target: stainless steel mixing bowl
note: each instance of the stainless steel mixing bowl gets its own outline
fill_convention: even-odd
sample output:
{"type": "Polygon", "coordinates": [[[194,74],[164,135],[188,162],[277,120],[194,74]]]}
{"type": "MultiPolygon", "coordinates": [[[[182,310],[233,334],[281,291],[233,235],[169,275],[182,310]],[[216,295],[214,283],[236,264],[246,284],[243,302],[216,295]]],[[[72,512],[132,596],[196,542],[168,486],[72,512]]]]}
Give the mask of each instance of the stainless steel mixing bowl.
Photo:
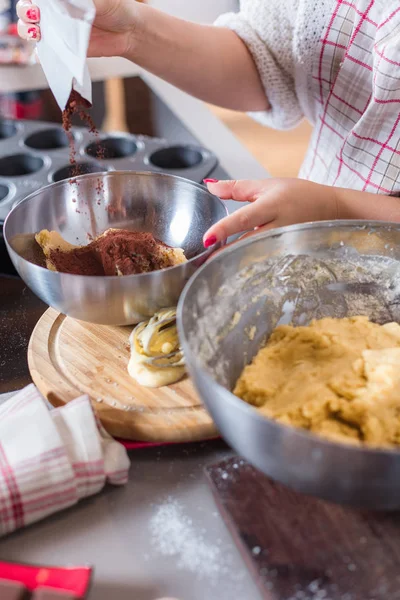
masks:
{"type": "Polygon", "coordinates": [[[214,248],[204,251],[202,237],[208,228],[227,214],[224,204],[202,186],[182,178],[164,174],[114,171],[106,173],[81,175],[73,182],[67,180],[50,185],[32,194],[12,209],[5,222],[4,235],[13,264],[24,281],[43,301],[63,313],[80,320],[112,325],[126,325],[135,323],[152,315],[161,308],[176,305],[185,283],[210,254],[214,248]],[[43,267],[43,256],[34,239],[34,234],[42,229],[55,230],[72,244],[87,244],[90,236],[95,237],[111,227],[151,232],[157,238],[171,246],[184,248],[188,263],[153,273],[119,277],[94,277],[57,273],[43,267]]]}
{"type": "Polygon", "coordinates": [[[306,324],[313,318],[354,316],[362,313],[378,323],[400,320],[400,225],[351,221],[307,224],[280,229],[252,237],[224,250],[198,270],[184,290],[178,306],[178,325],[189,372],[201,397],[225,440],[241,455],[265,474],[299,491],[331,501],[368,508],[390,510],[400,508],[400,451],[370,449],[330,442],[301,430],[282,425],[260,415],[257,410],[233,395],[231,391],[244,366],[249,362],[276,325],[282,323],[306,324]]]}

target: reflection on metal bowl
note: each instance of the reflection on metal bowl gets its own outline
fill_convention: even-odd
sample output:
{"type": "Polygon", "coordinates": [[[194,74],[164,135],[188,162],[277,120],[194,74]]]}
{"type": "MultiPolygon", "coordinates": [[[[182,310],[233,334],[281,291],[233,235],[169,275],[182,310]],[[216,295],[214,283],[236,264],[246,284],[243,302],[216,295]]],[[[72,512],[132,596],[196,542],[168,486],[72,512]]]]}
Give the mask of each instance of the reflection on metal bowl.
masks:
{"type": "Polygon", "coordinates": [[[162,174],[114,171],[106,173],[90,174],[52,184],[34,193],[13,208],[4,225],[4,235],[13,264],[24,281],[44,302],[67,315],[81,320],[110,325],[129,325],[148,318],[160,309],[175,305],[185,284],[198,267],[203,263],[215,248],[204,250],[202,239],[208,228],[227,214],[224,204],[200,185],[178,177],[162,174]],[[117,277],[93,277],[52,272],[44,268],[42,254],[33,236],[42,229],[55,230],[72,244],[86,244],[90,236],[95,237],[111,227],[149,232],[170,246],[182,248],[188,260],[185,264],[150,273],[117,277]]]}
{"type": "Polygon", "coordinates": [[[400,509],[400,450],[373,449],[330,442],[305,431],[280,424],[259,414],[255,409],[230,393],[245,365],[249,363],[275,327],[279,323],[307,324],[314,318],[365,315],[377,322],[400,321],[400,225],[377,222],[337,221],[293,226],[257,235],[226,249],[212,259],[195,274],[183,292],[178,308],[178,323],[181,340],[189,372],[200,395],[223,437],[242,456],[267,475],[299,491],[331,501],[375,509],[400,509]]]}

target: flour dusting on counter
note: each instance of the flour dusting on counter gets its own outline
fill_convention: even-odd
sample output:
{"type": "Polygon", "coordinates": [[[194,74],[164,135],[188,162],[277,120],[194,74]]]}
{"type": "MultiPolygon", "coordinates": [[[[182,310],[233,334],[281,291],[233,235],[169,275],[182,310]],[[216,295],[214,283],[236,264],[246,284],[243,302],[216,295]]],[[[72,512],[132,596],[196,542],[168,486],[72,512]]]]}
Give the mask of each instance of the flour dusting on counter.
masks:
{"type": "Polygon", "coordinates": [[[228,559],[217,544],[207,540],[201,531],[185,513],[181,504],[172,498],[168,498],[165,502],[155,507],[155,512],[150,521],[150,529],[152,546],[162,555],[176,558],[176,567],[190,572],[200,578],[206,578],[210,580],[217,580],[226,570],[228,566],[228,559]]]}

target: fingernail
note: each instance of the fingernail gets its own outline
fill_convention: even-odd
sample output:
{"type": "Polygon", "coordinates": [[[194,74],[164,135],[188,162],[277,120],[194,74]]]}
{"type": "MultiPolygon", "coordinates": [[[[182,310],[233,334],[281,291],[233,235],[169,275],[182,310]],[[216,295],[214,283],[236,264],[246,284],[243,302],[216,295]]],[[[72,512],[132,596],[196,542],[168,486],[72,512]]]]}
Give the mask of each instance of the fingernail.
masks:
{"type": "Polygon", "coordinates": [[[38,12],[39,11],[35,8],[29,8],[26,13],[27,18],[32,21],[37,21],[39,17],[38,12]]]}
{"type": "Polygon", "coordinates": [[[205,184],[212,183],[218,183],[219,180],[217,179],[205,179],[203,180],[205,184]]]}
{"type": "Polygon", "coordinates": [[[28,36],[32,39],[37,39],[38,35],[37,29],[34,27],[32,27],[27,30],[27,32],[28,36]]]}
{"type": "Polygon", "coordinates": [[[206,239],[204,242],[204,247],[207,248],[208,248],[214,245],[217,241],[217,237],[215,235],[207,238],[206,239]]]}

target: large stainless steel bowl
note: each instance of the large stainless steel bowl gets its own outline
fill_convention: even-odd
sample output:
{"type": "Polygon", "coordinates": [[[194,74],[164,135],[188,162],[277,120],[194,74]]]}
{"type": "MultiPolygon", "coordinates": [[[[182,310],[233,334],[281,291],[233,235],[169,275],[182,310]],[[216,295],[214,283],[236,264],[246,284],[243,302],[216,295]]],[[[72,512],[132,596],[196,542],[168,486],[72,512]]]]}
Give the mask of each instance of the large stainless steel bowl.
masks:
{"type": "Polygon", "coordinates": [[[112,325],[126,325],[135,323],[152,315],[161,308],[176,305],[185,283],[215,248],[204,251],[202,237],[208,228],[227,214],[224,204],[200,185],[173,175],[139,172],[109,172],[79,176],[75,182],[64,181],[50,185],[32,194],[12,209],[5,222],[4,235],[13,264],[24,281],[43,301],[63,313],[80,320],[112,325]],[[88,244],[88,235],[95,237],[110,227],[152,232],[155,237],[171,246],[184,248],[188,263],[153,273],[119,277],[92,277],[52,272],[43,267],[43,256],[34,240],[34,234],[42,229],[55,230],[73,244],[88,244]]]}
{"type": "Polygon", "coordinates": [[[201,397],[225,440],[241,455],[265,474],[299,491],[336,502],[376,509],[400,509],[400,452],[355,447],[329,442],[307,432],[282,425],[260,415],[255,409],[233,395],[231,391],[245,364],[249,362],[276,325],[283,322],[305,324],[313,318],[328,316],[340,317],[363,314],[380,323],[400,319],[400,225],[380,223],[348,222],[328,222],[294,226],[255,236],[225,249],[200,269],[193,277],[182,294],[178,309],[178,324],[189,372],[201,397]]]}

